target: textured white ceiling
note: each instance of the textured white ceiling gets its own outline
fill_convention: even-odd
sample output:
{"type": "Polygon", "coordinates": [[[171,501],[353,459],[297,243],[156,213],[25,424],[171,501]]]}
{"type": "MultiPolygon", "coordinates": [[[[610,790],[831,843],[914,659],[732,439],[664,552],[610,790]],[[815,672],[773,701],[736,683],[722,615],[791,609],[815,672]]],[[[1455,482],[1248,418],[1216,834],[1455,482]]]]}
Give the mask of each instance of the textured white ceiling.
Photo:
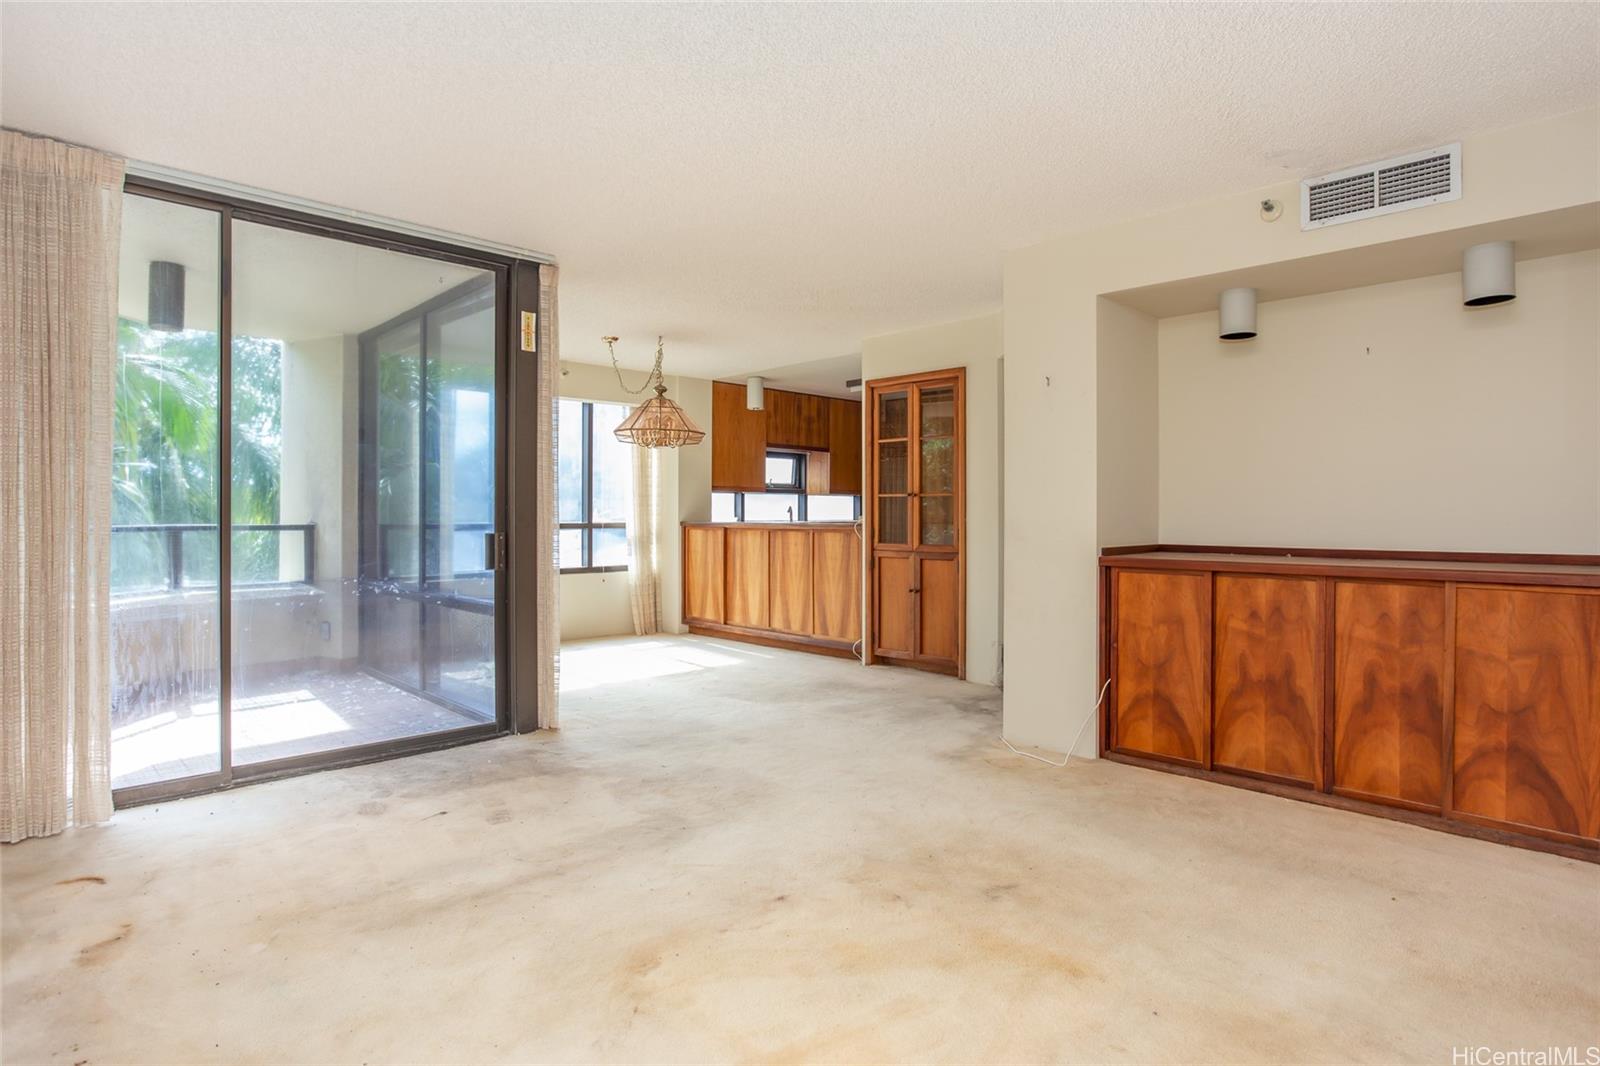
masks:
{"type": "Polygon", "coordinates": [[[563,355],[577,361],[604,361],[599,335],[615,332],[630,365],[648,364],[656,332],[668,337],[668,372],[728,377],[853,354],[865,336],[977,314],[999,306],[1001,251],[1070,231],[1594,105],[1600,97],[1600,6],[1589,4],[675,6],[671,5],[115,5],[6,3],[0,11],[0,120],[161,164],[555,253],[563,265],[563,355]]]}

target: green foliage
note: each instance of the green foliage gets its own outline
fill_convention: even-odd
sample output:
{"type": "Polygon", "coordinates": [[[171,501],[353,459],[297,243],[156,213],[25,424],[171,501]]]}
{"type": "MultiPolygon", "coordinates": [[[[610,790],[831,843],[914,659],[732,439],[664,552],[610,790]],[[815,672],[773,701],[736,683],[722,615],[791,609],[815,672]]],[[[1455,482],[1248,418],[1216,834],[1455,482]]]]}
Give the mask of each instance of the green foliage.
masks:
{"type": "MultiPolygon", "coordinates": [[[[170,333],[150,330],[131,320],[120,318],[113,447],[113,524],[217,524],[220,350],[216,334],[195,330],[170,333]]],[[[281,413],[281,342],[240,336],[233,341],[233,521],[241,525],[278,522],[281,413]]],[[[113,544],[114,583],[122,588],[163,584],[165,545],[157,535],[122,535],[113,544]]],[[[279,537],[267,534],[240,534],[234,543],[237,574],[276,573],[279,537]]],[[[216,535],[197,532],[184,535],[185,570],[192,580],[216,580],[216,535]]]]}

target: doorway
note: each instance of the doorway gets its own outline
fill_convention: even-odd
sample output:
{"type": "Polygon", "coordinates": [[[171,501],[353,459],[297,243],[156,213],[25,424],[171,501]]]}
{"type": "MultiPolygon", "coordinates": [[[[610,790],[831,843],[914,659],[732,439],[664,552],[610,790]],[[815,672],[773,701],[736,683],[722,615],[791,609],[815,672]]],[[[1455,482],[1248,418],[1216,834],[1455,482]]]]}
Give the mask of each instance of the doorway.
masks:
{"type": "Polygon", "coordinates": [[[124,200],[112,527],[113,787],[119,805],[202,791],[252,779],[480,739],[506,732],[504,604],[506,310],[511,264],[240,204],[130,183],[124,200]]]}

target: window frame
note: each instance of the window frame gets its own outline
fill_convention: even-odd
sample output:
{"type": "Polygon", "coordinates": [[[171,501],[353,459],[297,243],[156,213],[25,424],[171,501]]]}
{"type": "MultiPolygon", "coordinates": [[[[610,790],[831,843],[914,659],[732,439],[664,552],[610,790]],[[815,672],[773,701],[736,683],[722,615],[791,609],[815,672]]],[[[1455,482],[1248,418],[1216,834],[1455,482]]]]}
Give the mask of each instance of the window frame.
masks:
{"type": "MultiPolygon", "coordinates": [[[[561,575],[627,572],[629,564],[602,566],[593,566],[594,550],[594,531],[598,529],[626,529],[627,522],[594,522],[594,404],[601,401],[581,400],[571,396],[562,398],[580,403],[582,426],[581,435],[583,443],[581,464],[582,506],[583,520],[574,522],[558,521],[558,531],[582,530],[580,554],[582,565],[574,567],[560,566],[558,571],[561,575]]],[[[557,510],[559,516],[559,482],[557,488],[558,497],[557,510]]]]}
{"type": "Polygon", "coordinates": [[[775,458],[792,461],[794,474],[792,482],[776,482],[764,479],[766,493],[794,494],[805,495],[807,482],[807,456],[802,452],[778,449],[767,449],[764,459],[769,461],[775,458]]]}
{"type": "MultiPolygon", "coordinates": [[[[712,490],[733,497],[734,516],[731,523],[742,524],[747,521],[745,513],[745,503],[747,495],[761,495],[737,490],[712,490]]],[[[846,526],[860,522],[863,516],[863,494],[850,494],[853,502],[853,518],[848,522],[841,520],[822,520],[824,524],[846,526]]],[[[802,491],[798,493],[799,500],[794,524],[809,522],[809,495],[802,491]]],[[[778,489],[781,494],[794,494],[792,490],[778,489]]],[[[758,522],[754,524],[775,524],[771,522],[758,522]]],[[[841,493],[824,495],[846,495],[841,493]]],[[[792,524],[779,522],[778,524],[792,524]]]]}

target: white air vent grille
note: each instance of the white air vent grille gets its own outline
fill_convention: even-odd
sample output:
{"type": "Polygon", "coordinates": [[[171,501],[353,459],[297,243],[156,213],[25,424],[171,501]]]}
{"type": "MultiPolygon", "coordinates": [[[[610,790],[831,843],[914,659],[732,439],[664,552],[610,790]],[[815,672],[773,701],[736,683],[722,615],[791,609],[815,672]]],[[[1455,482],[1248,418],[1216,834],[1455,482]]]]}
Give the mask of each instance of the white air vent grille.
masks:
{"type": "Polygon", "coordinates": [[[1301,182],[1302,230],[1358,220],[1460,198],[1461,193],[1460,145],[1452,145],[1343,170],[1301,182]]]}

